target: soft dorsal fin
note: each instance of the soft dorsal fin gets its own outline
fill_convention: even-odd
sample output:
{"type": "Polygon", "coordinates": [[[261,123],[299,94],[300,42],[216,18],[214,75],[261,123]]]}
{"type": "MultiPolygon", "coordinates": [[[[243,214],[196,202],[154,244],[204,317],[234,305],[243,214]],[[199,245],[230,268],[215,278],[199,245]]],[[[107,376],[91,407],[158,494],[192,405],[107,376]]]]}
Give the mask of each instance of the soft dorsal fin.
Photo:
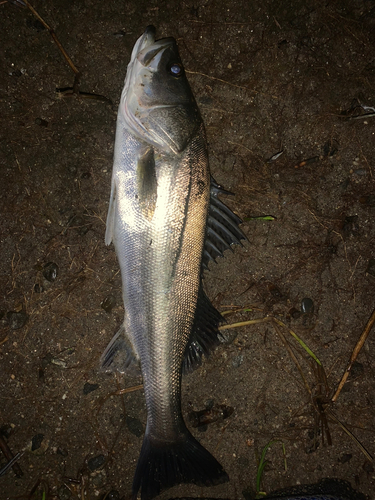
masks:
{"type": "Polygon", "coordinates": [[[206,229],[206,233],[202,261],[202,270],[208,269],[208,263],[212,260],[216,262],[216,258],[220,256],[222,257],[225,250],[230,249],[232,244],[241,244],[241,241],[247,238],[239,227],[242,220],[229,209],[217,196],[221,194],[233,194],[223,189],[211,176],[210,195],[210,203],[206,229]]]}
{"type": "Polygon", "coordinates": [[[201,280],[198,296],[197,304],[193,326],[189,341],[185,351],[185,358],[183,364],[183,369],[184,373],[192,371],[201,364],[203,354],[208,356],[220,342],[220,333],[218,329],[219,324],[224,321],[222,316],[211,303],[204,291],[202,282],[201,280]]]}

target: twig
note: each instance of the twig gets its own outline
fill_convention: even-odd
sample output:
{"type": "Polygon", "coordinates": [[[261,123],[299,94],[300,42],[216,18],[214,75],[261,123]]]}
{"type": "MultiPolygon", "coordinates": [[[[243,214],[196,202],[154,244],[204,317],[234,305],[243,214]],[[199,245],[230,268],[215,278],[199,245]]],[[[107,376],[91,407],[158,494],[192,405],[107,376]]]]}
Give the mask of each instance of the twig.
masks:
{"type": "Polygon", "coordinates": [[[111,395],[121,395],[125,394],[139,390],[143,389],[143,384],[135,386],[133,386],[128,388],[120,389],[112,393],[111,395]]]}
{"type": "MultiPolygon", "coordinates": [[[[205,73],[193,71],[185,70],[186,73],[198,75],[203,76],[212,80],[218,81],[227,85],[242,89],[247,90],[256,94],[264,95],[268,95],[264,93],[248,87],[235,84],[229,81],[225,80],[205,74],[205,73]]],[[[278,99],[278,97],[274,95],[269,96],[274,99],[278,99]]]]}
{"type": "Polygon", "coordinates": [[[249,325],[253,324],[264,323],[272,320],[272,318],[270,317],[266,317],[264,318],[263,318],[234,323],[230,324],[225,324],[218,327],[219,331],[223,330],[235,328],[249,325]]]}
{"type": "Polygon", "coordinates": [[[276,331],[276,332],[282,341],[288,352],[290,356],[294,362],[298,370],[299,371],[305,386],[310,396],[312,396],[312,392],[305,377],[301,366],[298,360],[289,345],[281,331],[278,327],[278,325],[275,319],[273,317],[274,321],[274,325],[273,325],[276,331]]]}
{"type": "Polygon", "coordinates": [[[67,53],[58,39],[54,31],[38,13],[28,1],[29,0],[23,0],[26,5],[33,14],[42,24],[49,32],[55,43],[70,67],[75,74],[75,86],[78,86],[79,79],[80,73],[67,53]]]}
{"type": "MultiPolygon", "coordinates": [[[[23,476],[23,473],[19,465],[12,460],[15,458],[13,454],[5,440],[1,434],[0,435],[0,448],[8,461],[10,462],[13,469],[16,475],[19,477],[23,476]]],[[[8,463],[6,467],[10,467],[8,463]]]]}
{"type": "Polygon", "coordinates": [[[316,362],[318,365],[322,366],[322,364],[315,354],[314,354],[308,346],[304,343],[302,339],[299,338],[295,332],[287,327],[287,325],[280,320],[273,317],[273,321],[280,326],[286,328],[289,332],[295,339],[316,362]]]}
{"type": "Polygon", "coordinates": [[[330,409],[326,408],[325,413],[331,417],[335,422],[339,424],[342,429],[349,435],[361,450],[368,460],[371,462],[373,461],[373,458],[360,442],[346,426],[340,421],[330,409]]]}
{"type": "Polygon", "coordinates": [[[332,403],[336,401],[342,389],[346,382],[353,364],[356,360],[360,351],[362,348],[375,322],[375,308],[368,321],[354,349],[347,367],[337,389],[332,399],[332,403]]]}
{"type": "Polygon", "coordinates": [[[0,471],[0,477],[4,475],[9,469],[9,468],[13,467],[16,462],[20,459],[23,454],[23,453],[18,452],[0,471]]]}

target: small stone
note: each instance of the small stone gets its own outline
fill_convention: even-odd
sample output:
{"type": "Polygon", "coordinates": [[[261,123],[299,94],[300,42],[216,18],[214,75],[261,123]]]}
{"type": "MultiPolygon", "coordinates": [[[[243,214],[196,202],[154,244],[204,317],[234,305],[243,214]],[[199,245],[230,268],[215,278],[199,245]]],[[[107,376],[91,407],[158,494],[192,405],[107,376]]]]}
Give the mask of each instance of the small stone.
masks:
{"type": "Polygon", "coordinates": [[[52,262],[48,262],[50,263],[45,264],[43,271],[43,275],[46,280],[50,282],[52,282],[56,280],[58,273],[58,265],[52,262]]]}
{"type": "Polygon", "coordinates": [[[101,304],[101,308],[103,309],[108,313],[110,313],[115,306],[116,304],[116,300],[114,296],[110,295],[103,300],[101,304]]]}
{"type": "Polygon", "coordinates": [[[369,462],[365,461],[365,462],[362,467],[364,471],[368,474],[372,474],[374,473],[374,469],[373,465],[369,462]]]}
{"type": "Polygon", "coordinates": [[[87,462],[88,468],[92,471],[94,471],[101,468],[104,465],[105,461],[105,456],[102,454],[101,454],[88,460],[88,464],[87,462]]]}
{"type": "Polygon", "coordinates": [[[11,425],[3,425],[0,429],[0,435],[6,438],[7,439],[10,437],[13,432],[13,429],[11,425]]]}
{"type": "Polygon", "coordinates": [[[244,358],[243,354],[238,354],[240,355],[235,356],[232,361],[232,366],[235,368],[237,368],[242,365],[244,358]]]}
{"type": "Polygon", "coordinates": [[[12,330],[16,330],[22,328],[26,323],[28,319],[28,315],[23,311],[16,312],[14,311],[10,311],[7,313],[7,317],[9,326],[12,330]]]}
{"type": "Polygon", "coordinates": [[[86,395],[94,391],[99,388],[99,384],[92,384],[88,382],[86,382],[83,388],[83,394],[86,395]]]}
{"type": "Polygon", "coordinates": [[[339,463],[344,464],[348,462],[352,459],[352,454],[350,453],[344,453],[338,460],[339,463]]]}
{"type": "Polygon", "coordinates": [[[64,449],[59,447],[58,446],[57,451],[56,453],[64,457],[68,456],[68,452],[64,449]]]}
{"type": "Polygon", "coordinates": [[[71,498],[72,494],[71,492],[66,485],[61,485],[58,489],[57,493],[59,500],[68,500],[71,498]]]}
{"type": "Polygon", "coordinates": [[[35,451],[41,448],[42,443],[44,438],[44,434],[40,434],[42,433],[38,434],[37,434],[32,438],[31,443],[31,451],[35,451]]]}
{"type": "Polygon", "coordinates": [[[40,293],[44,292],[44,287],[38,283],[37,282],[34,286],[34,292],[36,293],[40,293]]]}
{"type": "Polygon", "coordinates": [[[306,314],[310,313],[311,315],[314,311],[314,304],[311,298],[303,298],[301,302],[301,309],[302,313],[306,314]]]}
{"type": "Polygon", "coordinates": [[[41,118],[36,118],[35,120],[35,124],[42,127],[47,127],[48,125],[48,121],[45,120],[41,118]]]}
{"type": "Polygon", "coordinates": [[[116,490],[111,490],[106,496],[105,494],[105,499],[108,500],[120,500],[120,493],[116,490]]]}

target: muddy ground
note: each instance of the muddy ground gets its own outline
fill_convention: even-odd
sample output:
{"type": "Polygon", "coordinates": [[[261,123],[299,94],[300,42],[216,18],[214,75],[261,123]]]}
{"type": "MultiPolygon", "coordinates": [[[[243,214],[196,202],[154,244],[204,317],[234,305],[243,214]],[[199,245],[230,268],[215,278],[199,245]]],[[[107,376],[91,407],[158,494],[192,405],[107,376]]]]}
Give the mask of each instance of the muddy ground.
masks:
{"type": "MultiPolygon", "coordinates": [[[[261,489],[266,492],[327,477],[347,479],[356,489],[372,498],[375,487],[374,465],[357,443],[375,456],[375,340],[371,332],[336,403],[329,405],[357,342],[375,307],[375,153],[375,120],[370,111],[375,105],[375,2],[370,0],[322,1],[215,1],[169,2],[157,0],[99,1],[34,0],[33,5],[54,31],[81,74],[80,91],[105,96],[106,101],[55,91],[73,85],[74,75],[49,33],[28,9],[0,2],[1,236],[0,426],[2,435],[13,453],[24,452],[19,461],[21,478],[12,469],[0,479],[0,498],[43,498],[75,499],[128,497],[145,426],[145,404],[142,389],[118,395],[119,390],[140,385],[141,379],[99,373],[98,358],[123,319],[120,276],[114,248],[104,245],[105,222],[109,198],[116,111],[132,46],[148,24],[155,24],[159,37],[175,36],[207,129],[212,172],[218,182],[236,194],[226,201],[244,220],[243,229],[250,240],[213,266],[205,279],[206,291],[219,311],[249,308],[227,316],[228,323],[265,318],[278,319],[224,331],[226,340],[206,362],[183,382],[183,410],[187,421],[192,411],[206,410],[213,423],[191,430],[225,467],[231,482],[210,489],[181,485],[163,493],[162,498],[194,495],[248,500],[254,491],[259,455],[270,440],[277,440],[268,451],[261,489]],[[290,329],[302,339],[322,363],[326,375],[291,336],[290,329]],[[281,335],[301,364],[299,371],[281,335]],[[229,408],[227,419],[220,415],[221,404],[229,408]],[[274,220],[250,219],[270,215],[274,220]]],[[[2,453],[0,467],[8,461],[2,453]]]]}

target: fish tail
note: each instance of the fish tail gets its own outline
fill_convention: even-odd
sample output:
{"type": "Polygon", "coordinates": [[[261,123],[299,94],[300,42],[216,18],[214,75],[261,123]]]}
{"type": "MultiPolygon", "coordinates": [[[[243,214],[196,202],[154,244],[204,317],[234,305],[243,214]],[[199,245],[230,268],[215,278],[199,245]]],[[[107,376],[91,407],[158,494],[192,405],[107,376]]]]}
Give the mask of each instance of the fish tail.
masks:
{"type": "Polygon", "coordinates": [[[186,428],[184,438],[176,442],[168,443],[151,439],[146,431],[133,482],[132,493],[132,500],[136,500],[139,489],[141,489],[141,500],[150,500],[156,496],[163,490],[181,483],[190,483],[202,486],[212,486],[223,483],[229,480],[228,475],[216,459],[192,436],[186,428]]]}

